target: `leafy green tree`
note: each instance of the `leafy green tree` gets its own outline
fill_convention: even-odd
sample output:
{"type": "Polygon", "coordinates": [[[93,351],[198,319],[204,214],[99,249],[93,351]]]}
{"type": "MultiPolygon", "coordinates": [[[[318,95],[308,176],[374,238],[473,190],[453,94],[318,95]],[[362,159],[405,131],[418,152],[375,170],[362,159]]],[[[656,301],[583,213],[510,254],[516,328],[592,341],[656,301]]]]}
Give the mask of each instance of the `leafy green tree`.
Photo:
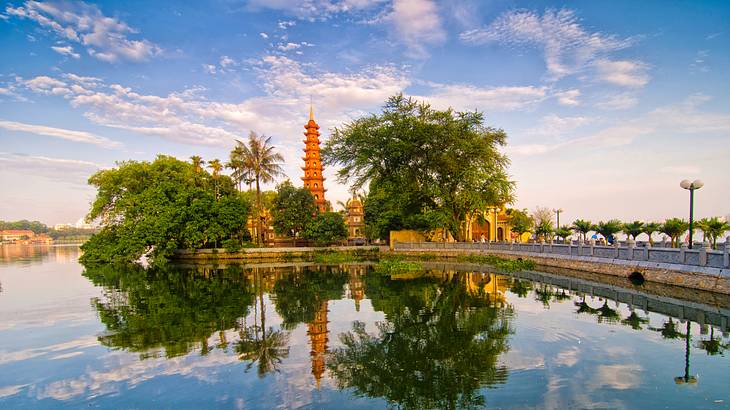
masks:
{"type": "Polygon", "coordinates": [[[335,212],[325,212],[319,214],[305,226],[302,236],[305,239],[312,240],[319,244],[324,244],[336,242],[347,238],[348,232],[344,220],[340,214],[335,212]]]}
{"type": "Polygon", "coordinates": [[[682,219],[678,218],[672,218],[666,220],[662,225],[660,231],[670,237],[672,243],[672,247],[679,247],[680,238],[689,228],[689,224],[682,219]]]}
{"type": "Polygon", "coordinates": [[[654,244],[653,240],[652,235],[655,232],[659,232],[661,229],[661,224],[656,222],[647,222],[643,225],[642,230],[642,232],[648,235],[649,241],[652,246],[654,244]]]}
{"type": "Polygon", "coordinates": [[[587,220],[578,219],[573,222],[571,228],[573,231],[580,234],[582,240],[585,241],[588,233],[593,230],[593,224],[587,220]]]}
{"type": "Polygon", "coordinates": [[[301,272],[294,272],[284,276],[275,283],[272,293],[272,298],[275,302],[276,311],[283,321],[282,328],[292,331],[298,324],[312,322],[315,318],[316,313],[322,304],[330,300],[337,300],[342,297],[344,286],[348,279],[347,273],[337,267],[322,267],[317,269],[311,268],[301,272]]]}
{"type": "Polygon", "coordinates": [[[600,234],[605,238],[608,243],[613,243],[614,239],[614,235],[622,231],[623,227],[623,223],[617,219],[613,219],[605,222],[601,221],[594,227],[594,230],[600,234]]]}
{"type": "Polygon", "coordinates": [[[340,181],[353,181],[356,188],[370,183],[369,196],[379,197],[377,206],[370,205],[370,217],[376,220],[382,234],[386,226],[398,226],[408,229],[420,229],[422,222],[434,227],[446,227],[456,239],[465,240],[466,224],[473,214],[490,206],[507,204],[512,201],[514,184],[507,176],[508,158],[497,149],[505,144],[506,136],[505,131],[485,126],[482,113],[475,112],[455,112],[450,109],[443,111],[435,110],[427,104],[397,94],[387,101],[381,114],[361,118],[336,129],[325,145],[322,154],[326,164],[340,166],[338,177],[340,181]],[[376,210],[382,212],[385,216],[371,214],[376,210]]]}
{"type": "Polygon", "coordinates": [[[312,194],[308,189],[294,187],[288,179],[277,187],[277,194],[273,201],[271,209],[273,220],[273,225],[277,234],[297,237],[314,218],[318,213],[318,208],[312,194]]]}
{"type": "Polygon", "coordinates": [[[699,229],[703,231],[703,233],[705,240],[709,240],[713,248],[717,250],[717,242],[718,238],[722,236],[726,231],[730,231],[730,223],[721,220],[717,217],[713,217],[711,218],[706,218],[699,220],[696,224],[699,229]]]}
{"type": "Polygon", "coordinates": [[[633,239],[635,240],[638,235],[644,232],[644,228],[645,224],[640,221],[632,221],[634,222],[624,223],[622,227],[622,231],[633,239]]]}
{"type": "Polygon", "coordinates": [[[509,216],[511,231],[518,234],[519,241],[523,240],[522,239],[522,234],[533,231],[534,222],[532,218],[528,213],[526,209],[521,210],[517,209],[508,209],[506,212],[509,216]]]}
{"type": "Polygon", "coordinates": [[[153,260],[163,260],[170,256],[176,248],[199,248],[215,246],[223,240],[242,237],[249,209],[249,203],[237,193],[230,178],[221,174],[216,181],[204,170],[197,171],[193,165],[168,156],[159,156],[154,162],[140,162],[132,161],[120,162],[116,168],[99,171],[89,178],[89,183],[97,188],[97,195],[87,216],[88,220],[99,220],[102,228],[82,246],[84,252],[80,259],[84,263],[130,262],[135,260],[149,251],[153,260]],[[217,201],[212,188],[216,183],[219,189],[217,201]]]}
{"type": "Polygon", "coordinates": [[[569,237],[572,233],[572,231],[569,226],[565,225],[556,230],[555,233],[562,241],[565,241],[567,237],[569,237]]]}

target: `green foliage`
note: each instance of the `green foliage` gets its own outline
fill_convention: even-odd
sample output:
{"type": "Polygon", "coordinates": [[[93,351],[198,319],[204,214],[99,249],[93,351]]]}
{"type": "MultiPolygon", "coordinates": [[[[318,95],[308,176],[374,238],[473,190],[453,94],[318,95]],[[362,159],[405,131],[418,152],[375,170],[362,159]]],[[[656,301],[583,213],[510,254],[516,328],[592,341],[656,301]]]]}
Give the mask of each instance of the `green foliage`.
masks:
{"type": "Polygon", "coordinates": [[[644,228],[645,224],[639,220],[628,223],[624,223],[622,227],[622,231],[633,239],[635,240],[638,235],[644,232],[644,228]]]}
{"type": "Polygon", "coordinates": [[[175,249],[214,247],[226,239],[241,239],[244,233],[250,205],[233,188],[233,183],[227,176],[219,175],[215,179],[203,169],[198,170],[192,165],[168,156],[160,156],[153,162],[120,162],[116,168],[99,171],[89,179],[89,183],[97,188],[97,195],[87,216],[88,220],[99,219],[103,228],[82,246],[83,254],[80,260],[85,263],[130,262],[151,250],[152,260],[163,260],[170,256],[175,249]]]}
{"type": "Polygon", "coordinates": [[[328,249],[321,250],[321,249],[314,252],[313,261],[320,264],[339,264],[343,263],[370,260],[377,257],[378,253],[374,251],[362,249],[356,249],[345,251],[339,251],[328,249]]]}
{"type": "Polygon", "coordinates": [[[305,239],[311,240],[320,245],[327,244],[346,239],[348,234],[344,220],[340,214],[335,212],[326,212],[318,214],[312,221],[307,224],[301,236],[305,239]]]}
{"type": "Polygon", "coordinates": [[[622,231],[623,227],[623,223],[617,219],[613,219],[605,222],[601,221],[592,229],[601,234],[605,238],[607,242],[613,242],[615,234],[622,231]]]}
{"type": "Polygon", "coordinates": [[[696,227],[703,231],[704,237],[709,240],[713,248],[717,249],[717,242],[718,238],[722,236],[726,231],[730,231],[730,223],[723,221],[716,217],[710,218],[705,218],[696,222],[696,227]]]}
{"type": "Polygon", "coordinates": [[[507,176],[508,158],[497,149],[505,144],[506,136],[505,131],[485,126],[482,113],[475,112],[455,112],[450,109],[443,111],[436,110],[425,104],[397,95],[387,101],[381,114],[361,118],[334,130],[321,155],[327,164],[340,166],[338,177],[340,181],[353,180],[355,188],[370,183],[369,194],[365,204],[366,218],[381,238],[392,228],[416,229],[446,227],[455,237],[463,239],[463,223],[475,210],[511,202],[514,184],[507,176]]]}
{"type": "Polygon", "coordinates": [[[594,225],[588,220],[577,219],[573,223],[571,227],[573,231],[580,234],[583,241],[585,241],[587,235],[590,231],[594,229],[594,225]]]}
{"type": "Polygon", "coordinates": [[[534,221],[528,213],[527,209],[520,210],[518,209],[508,209],[506,212],[508,213],[510,221],[511,231],[519,234],[521,240],[521,235],[528,232],[532,232],[534,225],[534,221]]]}
{"type": "Polygon", "coordinates": [[[675,247],[679,247],[680,238],[689,228],[689,224],[682,219],[678,218],[673,218],[665,220],[661,227],[659,231],[667,235],[671,238],[672,246],[675,247]]]}
{"type": "Polygon", "coordinates": [[[374,271],[378,274],[385,275],[387,276],[401,273],[422,271],[424,269],[422,264],[416,262],[399,259],[390,258],[380,260],[378,264],[375,266],[374,271]]]}
{"type": "Polygon", "coordinates": [[[0,230],[30,230],[37,234],[42,233],[47,233],[50,231],[49,227],[42,223],[38,221],[18,220],[20,221],[6,221],[0,220],[0,230]]]}
{"type": "Polygon", "coordinates": [[[572,231],[569,226],[565,225],[555,230],[555,235],[559,237],[561,240],[565,241],[567,237],[569,237],[572,233],[572,231]]]}
{"type": "Polygon", "coordinates": [[[215,332],[236,327],[238,317],[246,315],[254,300],[250,285],[240,272],[207,269],[185,270],[168,266],[156,266],[146,271],[137,265],[99,265],[85,269],[83,275],[92,281],[95,285],[104,287],[103,296],[93,299],[92,303],[107,331],[98,340],[106,347],[142,353],[144,359],[151,349],[163,349],[166,357],[185,355],[200,345],[203,355],[207,348],[207,339],[215,332]]]}
{"type": "Polygon", "coordinates": [[[642,232],[647,234],[649,238],[649,242],[653,245],[653,241],[652,234],[661,230],[661,224],[656,222],[646,222],[643,226],[642,228],[642,232]]]}
{"type": "Polygon", "coordinates": [[[514,260],[506,259],[491,255],[459,255],[456,261],[470,263],[487,264],[493,266],[501,271],[509,273],[526,270],[531,270],[535,268],[535,264],[534,261],[522,259],[516,259],[514,260]]]}
{"type": "Polygon", "coordinates": [[[288,179],[287,181],[277,186],[277,194],[273,200],[271,209],[274,229],[277,234],[297,237],[319,212],[314,198],[309,190],[305,188],[295,188],[288,179]]]}
{"type": "Polygon", "coordinates": [[[228,239],[224,241],[223,241],[222,245],[227,252],[234,253],[240,251],[242,248],[242,244],[240,240],[234,239],[228,239]]]}
{"type": "Polygon", "coordinates": [[[544,240],[548,240],[551,236],[554,231],[554,229],[551,221],[547,220],[543,220],[543,221],[536,225],[535,230],[536,237],[541,238],[544,240]]]}

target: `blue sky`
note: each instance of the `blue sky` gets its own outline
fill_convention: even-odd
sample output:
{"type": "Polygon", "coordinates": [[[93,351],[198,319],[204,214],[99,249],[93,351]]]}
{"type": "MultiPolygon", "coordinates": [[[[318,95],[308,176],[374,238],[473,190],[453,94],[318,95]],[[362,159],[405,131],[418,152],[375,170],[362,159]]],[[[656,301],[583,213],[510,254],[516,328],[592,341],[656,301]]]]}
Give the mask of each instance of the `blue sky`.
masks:
{"type": "MultiPolygon", "coordinates": [[[[0,10],[0,219],[36,218],[49,223],[74,222],[85,214],[95,191],[84,184],[90,173],[125,159],[150,160],[160,152],[187,159],[190,155],[226,159],[236,137],[244,139],[250,130],[269,135],[285,156],[287,176],[299,185],[303,128],[311,97],[323,133],[354,118],[378,110],[387,97],[401,91],[439,107],[483,111],[489,125],[505,129],[509,137],[510,173],[517,182],[517,208],[556,207],[564,208],[563,222],[577,218],[658,220],[687,214],[687,193],[678,186],[680,180],[700,178],[707,184],[697,194],[696,213],[701,216],[730,214],[728,163],[730,152],[730,4],[723,2],[553,2],[386,0],[221,0],[189,2],[57,2],[9,1],[0,10]]],[[[332,170],[327,170],[328,200],[346,200],[348,187],[335,184],[332,170]]]]}

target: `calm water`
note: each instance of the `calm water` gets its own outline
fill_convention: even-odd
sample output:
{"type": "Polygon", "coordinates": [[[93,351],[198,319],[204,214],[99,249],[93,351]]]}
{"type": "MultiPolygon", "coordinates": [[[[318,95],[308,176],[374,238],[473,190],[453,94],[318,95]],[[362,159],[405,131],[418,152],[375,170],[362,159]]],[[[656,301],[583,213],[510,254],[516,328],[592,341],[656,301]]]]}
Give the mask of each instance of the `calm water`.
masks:
{"type": "Polygon", "coordinates": [[[438,408],[461,407],[530,408],[727,408],[730,404],[730,376],[728,307],[645,295],[583,281],[531,273],[502,276],[487,271],[467,272],[437,268],[421,273],[388,278],[363,265],[259,267],[254,269],[173,268],[147,272],[137,269],[84,269],[77,262],[77,247],[7,247],[0,248],[0,408],[271,408],[438,408]]]}

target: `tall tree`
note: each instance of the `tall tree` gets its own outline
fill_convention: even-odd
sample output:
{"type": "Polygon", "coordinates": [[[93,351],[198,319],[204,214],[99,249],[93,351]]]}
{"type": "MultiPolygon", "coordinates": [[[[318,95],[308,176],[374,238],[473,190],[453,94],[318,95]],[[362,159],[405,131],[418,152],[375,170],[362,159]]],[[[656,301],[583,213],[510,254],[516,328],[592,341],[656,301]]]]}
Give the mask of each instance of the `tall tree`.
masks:
{"type": "Polygon", "coordinates": [[[421,102],[397,94],[387,101],[381,113],[361,118],[335,129],[321,153],[326,164],[339,165],[338,178],[341,182],[352,181],[355,189],[370,183],[369,194],[381,197],[381,212],[385,212],[390,223],[414,230],[421,221],[433,227],[446,227],[456,238],[465,239],[466,233],[465,224],[472,216],[490,206],[500,206],[512,202],[513,184],[507,176],[508,158],[498,149],[506,143],[505,131],[485,126],[483,114],[476,112],[456,112],[451,109],[439,111],[421,102]],[[405,220],[419,214],[421,220],[405,220]]]}
{"type": "Polygon", "coordinates": [[[540,237],[547,241],[555,230],[554,228],[552,215],[553,215],[552,211],[548,208],[544,207],[536,207],[532,214],[532,218],[534,222],[535,229],[536,239],[540,237]]]}
{"type": "Polygon", "coordinates": [[[270,145],[271,137],[260,136],[252,130],[249,135],[248,144],[241,147],[244,148],[244,155],[247,159],[256,188],[257,220],[257,243],[261,243],[261,236],[262,228],[261,219],[262,205],[260,184],[273,182],[276,177],[283,175],[283,170],[281,166],[284,160],[282,155],[276,152],[272,145],[270,145]]]}
{"type": "Polygon", "coordinates": [[[223,168],[223,166],[219,159],[214,159],[209,161],[208,165],[212,172],[212,176],[214,181],[215,189],[215,196],[217,200],[219,196],[218,181],[220,176],[220,172],[223,168]]]}

